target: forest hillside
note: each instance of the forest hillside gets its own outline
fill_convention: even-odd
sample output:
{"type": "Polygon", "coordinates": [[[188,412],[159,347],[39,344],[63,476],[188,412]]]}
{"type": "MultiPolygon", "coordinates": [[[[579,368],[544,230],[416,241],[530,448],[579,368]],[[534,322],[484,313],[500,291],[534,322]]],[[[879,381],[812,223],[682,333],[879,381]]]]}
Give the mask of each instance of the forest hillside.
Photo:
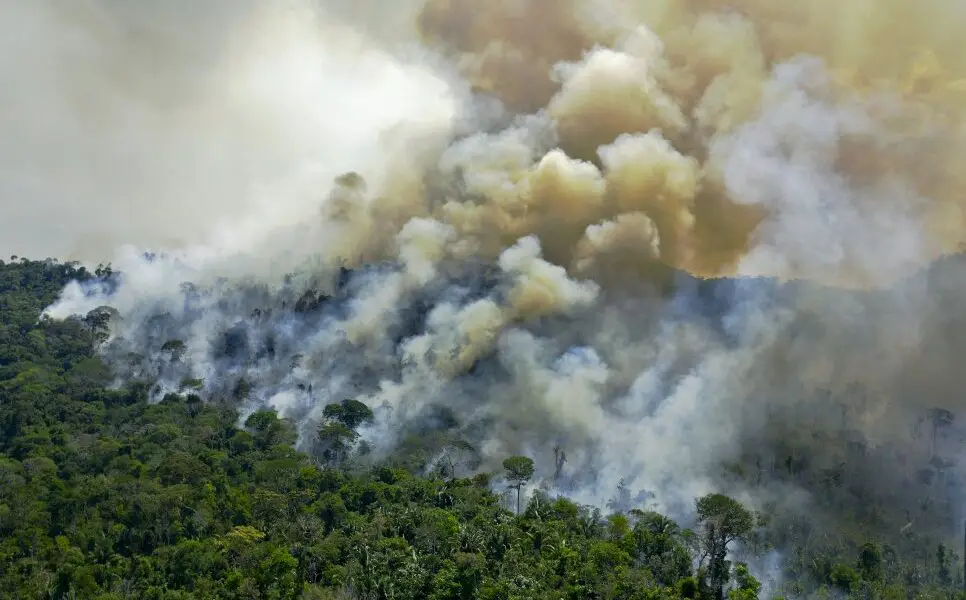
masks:
{"type": "MultiPolygon", "coordinates": [[[[909,519],[870,490],[854,489],[847,471],[826,474],[815,489],[814,514],[793,519],[753,511],[727,495],[712,493],[693,500],[688,528],[629,499],[627,489],[617,489],[609,506],[588,506],[538,490],[521,498],[520,490],[534,475],[532,459],[507,455],[498,473],[456,471],[454,462],[439,461],[429,472],[419,448],[407,444],[381,461],[366,460],[350,442],[373,415],[367,406],[350,398],[326,407],[316,435],[330,442],[321,454],[307,454],[292,448],[298,436],[293,423],[266,409],[249,414],[241,423],[237,405],[187,392],[150,400],[150,381],[111,387],[114,378],[95,350],[100,338],[96,316],[58,320],[40,317],[68,281],[111,277],[109,268],[92,273],[75,264],[17,259],[0,266],[0,596],[10,598],[164,598],[523,599],[645,598],[746,599],[760,597],[948,598],[959,595],[962,577],[958,555],[942,536],[925,535],[914,522],[939,508],[927,507],[909,519]]],[[[730,465],[735,477],[751,477],[753,463],[730,465]]]]}

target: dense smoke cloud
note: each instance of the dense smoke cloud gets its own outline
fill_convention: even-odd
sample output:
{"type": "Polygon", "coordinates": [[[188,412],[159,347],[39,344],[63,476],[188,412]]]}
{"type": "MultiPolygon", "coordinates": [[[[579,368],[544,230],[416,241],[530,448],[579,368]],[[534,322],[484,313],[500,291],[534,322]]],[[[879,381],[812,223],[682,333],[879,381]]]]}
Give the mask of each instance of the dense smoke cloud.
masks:
{"type": "Polygon", "coordinates": [[[963,237],[961,176],[954,163],[962,153],[962,98],[966,65],[956,42],[964,21],[963,9],[950,2],[825,3],[721,2],[555,2],[553,11],[542,2],[502,2],[483,12],[469,0],[429,3],[420,20],[426,36],[449,47],[474,85],[522,111],[544,107],[555,123],[561,148],[574,158],[605,163],[600,148],[624,135],[657,131],[679,152],[701,163],[691,178],[663,166],[634,170],[638,186],[621,201],[621,191],[607,189],[608,202],[593,217],[627,211],[637,203],[653,203],[651,217],[668,237],[661,252],[672,263],[704,274],[743,271],[869,283],[907,271],[925,257],[954,249],[963,237]],[[809,250],[798,243],[816,236],[823,241],[809,250]]]}
{"type": "Polygon", "coordinates": [[[0,102],[5,107],[0,116],[0,195],[4,217],[0,230],[0,252],[107,262],[120,244],[175,248],[210,240],[210,233],[222,226],[225,250],[246,249],[267,231],[316,215],[320,181],[325,185],[337,174],[352,168],[370,176],[392,128],[430,129],[454,116],[453,89],[425,68],[403,66],[357,31],[305,3],[217,0],[200,3],[103,0],[18,2],[0,1],[0,102]]]}
{"type": "MultiPolygon", "coordinates": [[[[26,147],[4,153],[4,202],[29,208],[57,206],[73,235],[108,233],[102,243],[132,242],[114,258],[121,283],[69,287],[49,314],[62,317],[108,304],[120,312],[103,351],[123,378],[156,379],[158,396],[199,378],[208,397],[238,401],[247,412],[267,404],[297,421],[308,450],[323,406],[353,396],[376,410],[377,421],[364,434],[378,457],[433,431],[476,447],[474,467],[493,470],[511,452],[536,458],[540,482],[604,505],[623,479],[635,502],[686,511],[695,495],[729,483],[728,464],[756,465],[734,488],[759,507],[776,499],[795,504],[812,476],[847,463],[850,476],[875,489],[912,489],[914,475],[940,448],[910,438],[910,427],[931,406],[947,406],[964,381],[957,363],[959,326],[961,267],[947,264],[934,273],[908,277],[962,241],[964,59],[957,44],[966,28],[963,11],[951,2],[683,2],[431,0],[424,5],[375,3],[212,4],[210,15],[178,7],[122,10],[103,0],[69,11],[47,3],[3,9],[41,33],[19,43],[51,64],[3,64],[22,83],[0,92],[19,100],[8,127],[26,147]],[[765,275],[794,283],[757,279],[701,279],[694,276],[765,275]],[[375,24],[390,10],[392,37],[375,24]],[[147,260],[141,250],[170,250],[147,260]]],[[[32,248],[62,251],[41,234],[32,248]]],[[[916,491],[894,502],[913,507],[916,491]]]]}

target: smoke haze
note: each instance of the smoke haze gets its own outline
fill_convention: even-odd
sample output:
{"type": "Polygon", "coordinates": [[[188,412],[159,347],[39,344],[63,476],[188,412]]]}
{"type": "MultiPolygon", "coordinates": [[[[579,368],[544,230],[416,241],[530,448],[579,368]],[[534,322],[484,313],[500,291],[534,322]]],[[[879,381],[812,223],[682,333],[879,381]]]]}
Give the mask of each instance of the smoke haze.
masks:
{"type": "MultiPolygon", "coordinates": [[[[961,3],[937,0],[686,1],[540,0],[389,2],[77,2],[2,2],[0,64],[3,140],[0,144],[0,195],[6,212],[0,235],[5,252],[114,260],[120,284],[71,285],[48,313],[59,318],[109,304],[120,312],[103,351],[123,379],[157,379],[159,396],[197,378],[212,398],[234,398],[249,412],[265,404],[298,421],[307,449],[323,406],[352,395],[376,410],[377,422],[364,433],[378,457],[388,455],[416,431],[440,430],[473,443],[478,468],[495,469],[508,453],[526,453],[536,459],[541,483],[603,505],[623,479],[635,498],[680,514],[697,494],[730,484],[754,504],[807,502],[805,474],[836,467],[856,443],[875,455],[849,463],[850,475],[880,490],[902,490],[937,450],[909,433],[924,411],[936,405],[955,411],[962,383],[962,267],[954,260],[920,271],[963,242],[966,64],[960,45],[966,26],[961,3]],[[727,480],[722,465],[743,461],[759,466],[754,486],[727,480]],[[555,464],[554,447],[566,450],[567,463],[555,464]],[[812,465],[798,466],[804,448],[812,465]]],[[[915,506],[917,491],[892,499],[897,507],[915,506]]],[[[955,477],[942,495],[960,497],[955,477]]]]}
{"type": "MultiPolygon", "coordinates": [[[[316,212],[318,185],[351,168],[369,174],[366,165],[380,163],[381,135],[395,126],[431,128],[452,118],[454,106],[448,86],[428,71],[391,58],[356,31],[306,4],[216,0],[201,3],[86,0],[65,5],[56,1],[24,2],[4,0],[0,5],[4,45],[0,62],[3,143],[0,147],[0,190],[5,216],[0,234],[3,252],[108,261],[118,246],[178,247],[211,241],[211,231],[227,225],[232,237],[257,236],[316,212]]],[[[234,239],[235,251],[255,241],[234,239]]]]}

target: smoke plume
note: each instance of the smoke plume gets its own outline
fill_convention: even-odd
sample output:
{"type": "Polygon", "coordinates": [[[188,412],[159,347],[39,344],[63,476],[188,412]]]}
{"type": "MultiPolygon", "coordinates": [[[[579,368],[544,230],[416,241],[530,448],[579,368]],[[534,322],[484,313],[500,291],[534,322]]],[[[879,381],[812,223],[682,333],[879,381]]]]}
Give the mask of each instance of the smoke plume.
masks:
{"type": "MultiPolygon", "coordinates": [[[[156,380],[158,397],[199,379],[207,397],[237,401],[247,413],[267,404],[297,422],[308,450],[324,405],[353,396],[373,408],[378,419],[364,433],[375,457],[386,457],[432,431],[475,447],[471,468],[494,469],[512,452],[536,458],[539,483],[603,505],[623,481],[634,502],[685,512],[695,495],[729,484],[755,505],[804,502],[825,472],[846,465],[848,478],[878,492],[920,488],[915,473],[952,446],[918,439],[910,429],[930,407],[958,408],[963,267],[953,258],[928,266],[963,243],[966,61],[959,44],[966,30],[963,7],[948,0],[672,1],[562,0],[151,3],[92,0],[71,4],[2,1],[3,63],[0,195],[7,208],[1,237],[9,251],[113,258],[117,281],[69,286],[48,314],[60,318],[108,305],[119,311],[103,350],[122,378],[156,380]]],[[[942,465],[943,495],[960,498],[959,480],[942,465]]],[[[918,491],[888,497],[898,509],[916,506],[918,491]]]]}

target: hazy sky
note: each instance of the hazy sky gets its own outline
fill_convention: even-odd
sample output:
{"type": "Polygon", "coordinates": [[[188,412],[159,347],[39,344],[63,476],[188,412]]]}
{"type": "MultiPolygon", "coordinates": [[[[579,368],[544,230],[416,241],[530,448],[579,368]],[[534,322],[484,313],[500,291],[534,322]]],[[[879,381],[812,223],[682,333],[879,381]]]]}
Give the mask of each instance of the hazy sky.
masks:
{"type": "MultiPolygon", "coordinates": [[[[255,0],[166,1],[142,0],[79,0],[67,3],[52,0],[0,0],[0,208],[0,256],[108,259],[118,244],[135,243],[147,247],[200,241],[214,224],[222,220],[292,221],[315,209],[331,177],[347,169],[364,169],[379,147],[378,132],[399,122],[424,118],[438,105],[446,111],[445,87],[425,72],[405,67],[372,49],[358,33],[302,2],[262,2],[255,0]]],[[[375,3],[333,1],[320,4],[354,20],[385,23],[373,32],[387,43],[409,31],[390,19],[372,20],[366,12],[380,9],[375,3]]],[[[390,14],[403,19],[402,5],[390,14]]]]}

